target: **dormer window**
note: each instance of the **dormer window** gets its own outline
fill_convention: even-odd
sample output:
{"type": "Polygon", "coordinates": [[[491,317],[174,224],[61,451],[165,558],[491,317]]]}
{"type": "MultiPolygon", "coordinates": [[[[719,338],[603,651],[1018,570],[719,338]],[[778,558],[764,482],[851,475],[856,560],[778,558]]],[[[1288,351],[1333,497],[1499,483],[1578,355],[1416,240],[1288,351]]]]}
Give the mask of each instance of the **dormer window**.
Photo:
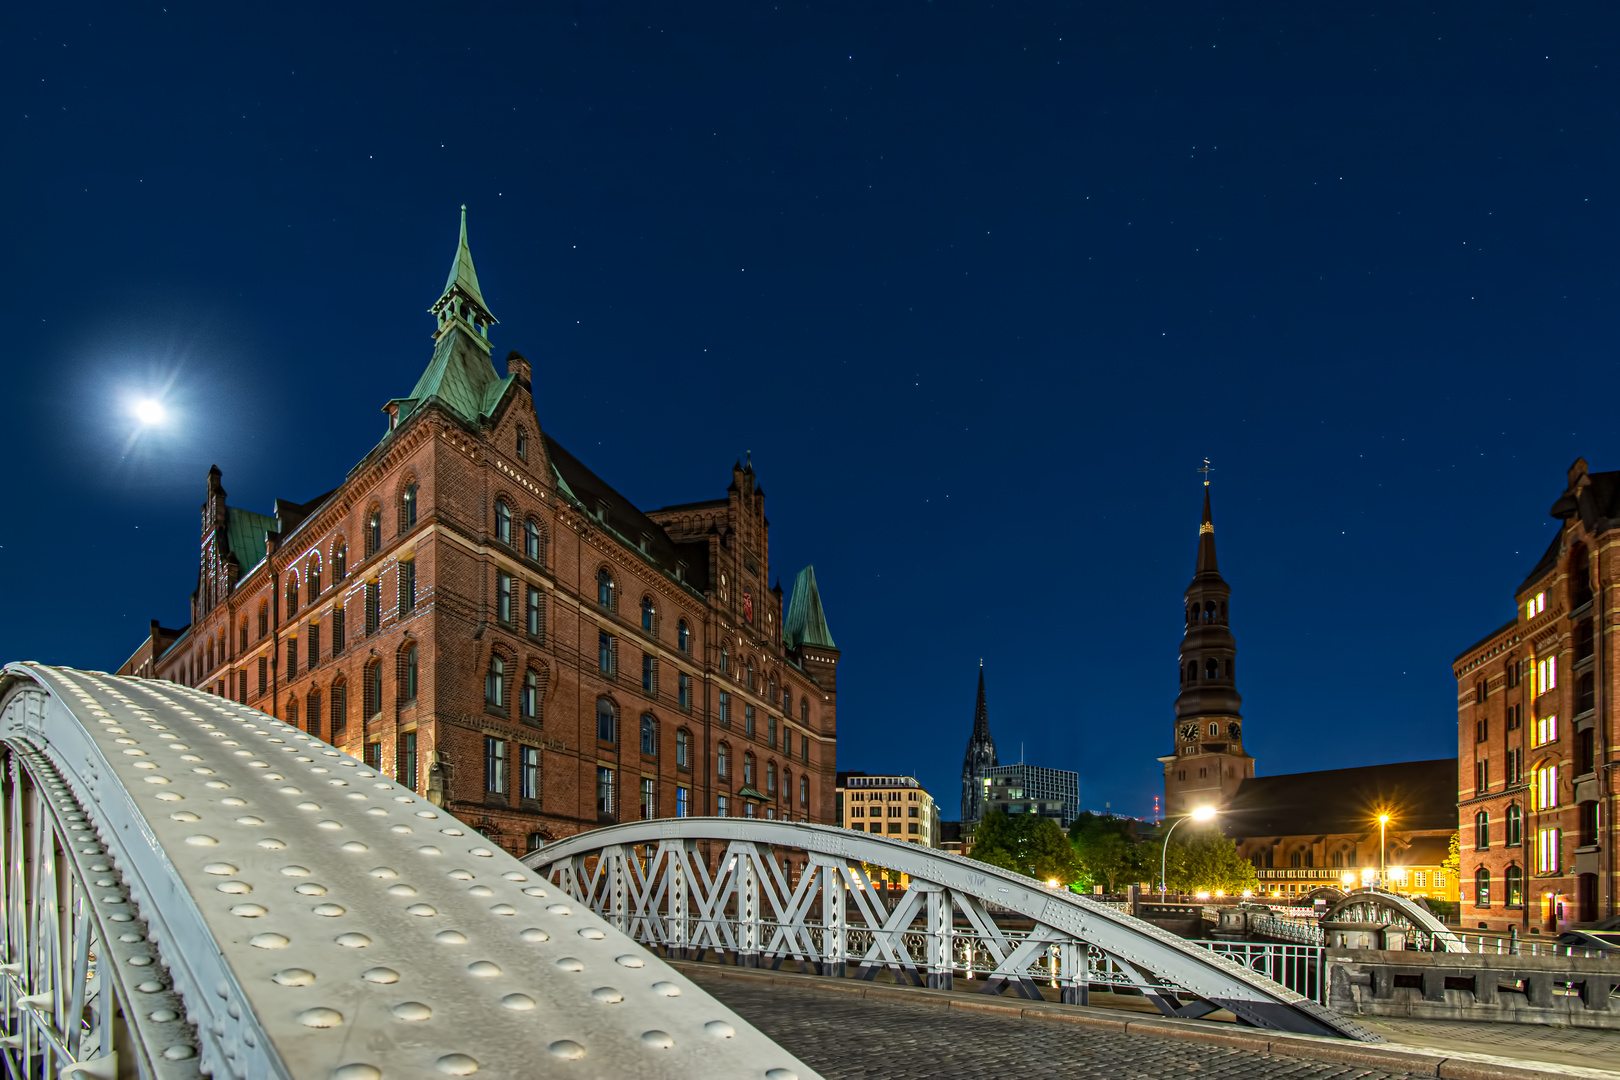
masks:
{"type": "Polygon", "coordinates": [[[1526,603],[1526,618],[1533,618],[1545,610],[1545,592],[1540,592],[1526,603]]]}

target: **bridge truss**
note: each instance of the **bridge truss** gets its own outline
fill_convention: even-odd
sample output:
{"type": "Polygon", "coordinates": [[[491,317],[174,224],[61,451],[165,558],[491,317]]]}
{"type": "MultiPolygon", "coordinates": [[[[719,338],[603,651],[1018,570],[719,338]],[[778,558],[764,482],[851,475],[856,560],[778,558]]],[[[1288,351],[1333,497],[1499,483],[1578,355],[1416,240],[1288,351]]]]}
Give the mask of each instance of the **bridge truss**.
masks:
{"type": "Polygon", "coordinates": [[[1422,951],[1468,952],[1465,942],[1417,899],[1367,886],[1342,895],[1321,917],[1320,923],[1363,923],[1404,928],[1412,937],[1414,947],[1422,951]]]}
{"type": "Polygon", "coordinates": [[[423,798],[327,744],[256,710],[175,684],[14,663],[0,671],[0,1057],[8,1079],[412,1080],[466,1075],[814,1080],[814,1073],[668,965],[423,798]]]}
{"type": "Polygon", "coordinates": [[[621,931],[673,958],[728,957],[741,966],[795,966],[820,975],[873,977],[885,969],[900,982],[955,989],[957,976],[982,981],[981,992],[1041,998],[1040,983],[1057,983],[1065,1002],[1085,1004],[1093,985],[1144,994],[1164,1015],[1193,1018],[1226,1009],[1245,1025],[1377,1042],[1373,1033],[1253,970],[1098,902],[963,857],[837,827],[755,819],[681,818],[622,824],[579,834],[526,856],[523,861],[621,931]],[[891,902],[876,883],[883,870],[908,876],[910,885],[891,902]],[[1000,913],[1030,922],[1029,930],[1010,930],[994,917],[1000,913]]]}

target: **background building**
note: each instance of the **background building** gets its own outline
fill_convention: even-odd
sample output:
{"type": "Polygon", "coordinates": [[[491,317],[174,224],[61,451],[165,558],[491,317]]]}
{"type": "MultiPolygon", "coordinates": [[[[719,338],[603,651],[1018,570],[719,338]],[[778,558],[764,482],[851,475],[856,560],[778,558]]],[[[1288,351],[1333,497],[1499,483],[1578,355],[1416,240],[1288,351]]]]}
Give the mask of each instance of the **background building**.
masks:
{"type": "Polygon", "coordinates": [[[1206,478],[1194,578],[1184,594],[1183,611],[1185,630],[1178,663],[1180,689],[1176,699],[1171,753],[1159,758],[1164,770],[1165,815],[1180,816],[1202,805],[1224,806],[1255,771],[1255,760],[1244,751],[1240,694],[1236,691],[1235,644],[1229,621],[1230,588],[1218,571],[1209,486],[1206,478]]]}
{"type": "Polygon", "coordinates": [[[1620,688],[1620,648],[1614,632],[1615,559],[1620,540],[1620,472],[1590,473],[1585,459],[1577,459],[1567,471],[1566,487],[1549,511],[1561,523],[1541,558],[1515,590],[1516,615],[1453,661],[1458,690],[1458,780],[1462,846],[1464,926],[1500,929],[1515,925],[1536,934],[1616,915],[1616,854],[1611,822],[1617,809],[1614,779],[1620,723],[1614,703],[1620,688]]]}
{"type": "Polygon", "coordinates": [[[936,847],[940,834],[939,816],[933,798],[913,776],[873,775],[857,772],[837,773],[837,791],[838,823],[843,827],[936,847]]]}
{"type": "Polygon", "coordinates": [[[998,764],[995,744],[989,730],[983,663],[981,659],[973,727],[964,756],[960,813],[963,826],[969,828],[983,816],[985,783],[989,770],[998,764]]]}
{"type": "Polygon", "coordinates": [[[1380,864],[1380,814],[1390,816],[1384,831],[1384,863],[1392,884],[1407,883],[1399,891],[1453,901],[1458,897],[1457,875],[1442,867],[1456,826],[1455,759],[1439,759],[1245,779],[1217,821],[1256,870],[1262,892],[1286,895],[1307,893],[1318,887],[1343,887],[1346,874],[1355,886],[1371,884],[1380,864]]]}
{"type": "Polygon", "coordinates": [[[201,517],[200,562],[189,627],[177,635],[156,628],[124,669],[175,680],[257,706],[345,749],[428,796],[514,853],[599,824],[643,817],[709,814],[832,821],[838,651],[828,630],[812,569],[800,572],[786,613],[781,588],[770,588],[769,528],[754,467],[737,462],[721,497],[643,512],[544,432],[535,411],[530,363],[513,351],[501,376],[492,365],[489,332],[495,321],[481,295],[462,214],[461,237],[445,289],[431,310],[437,320],[432,357],[410,395],[386,401],[387,432],[334,490],[302,504],[278,500],[268,516],[229,506],[218,468],[210,470],[201,517]]]}
{"type": "Polygon", "coordinates": [[[1065,831],[1079,813],[1078,772],[1021,764],[991,767],[985,780],[985,810],[997,809],[1009,814],[1036,814],[1054,819],[1065,831]]]}

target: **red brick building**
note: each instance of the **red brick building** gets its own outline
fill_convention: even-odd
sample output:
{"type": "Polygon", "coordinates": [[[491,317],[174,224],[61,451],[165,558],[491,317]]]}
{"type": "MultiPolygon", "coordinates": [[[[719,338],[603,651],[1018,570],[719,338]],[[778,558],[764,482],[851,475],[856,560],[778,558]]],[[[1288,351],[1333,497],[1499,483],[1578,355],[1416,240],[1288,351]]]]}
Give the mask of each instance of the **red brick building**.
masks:
{"type": "Polygon", "coordinates": [[[269,516],[228,506],[218,468],[210,470],[200,524],[200,566],[190,625],[182,632],[155,630],[121,672],[175,680],[244,701],[312,732],[416,788],[513,852],[618,819],[714,814],[834,822],[837,649],[829,633],[812,568],[799,573],[786,611],[780,586],[769,587],[769,525],[754,467],[738,463],[721,498],[642,512],[543,432],[535,411],[528,361],[513,351],[501,376],[490,359],[491,315],[481,295],[467,242],[464,211],[459,246],[444,293],[432,308],[437,325],[433,357],[410,395],[387,402],[388,432],[334,490],[300,505],[278,500],[269,516]]]}
{"type": "Polygon", "coordinates": [[[1561,524],[1544,554],[1516,591],[1517,615],[1457,657],[1453,665],[1458,684],[1459,795],[1464,926],[1552,933],[1571,925],[1596,921],[1616,913],[1616,866],[1613,834],[1615,741],[1620,734],[1614,702],[1620,683],[1613,599],[1620,581],[1615,562],[1620,549],[1620,472],[1592,473],[1579,458],[1568,470],[1566,487],[1549,511],[1561,524]]]}

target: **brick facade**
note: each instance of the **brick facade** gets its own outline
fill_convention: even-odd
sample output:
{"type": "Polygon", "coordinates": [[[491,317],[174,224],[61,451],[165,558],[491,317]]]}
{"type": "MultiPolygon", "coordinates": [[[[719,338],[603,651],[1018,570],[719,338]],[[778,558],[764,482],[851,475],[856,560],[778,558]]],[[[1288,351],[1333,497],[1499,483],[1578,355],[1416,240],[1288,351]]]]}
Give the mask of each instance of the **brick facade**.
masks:
{"type": "MultiPolygon", "coordinates": [[[[150,641],[131,658],[150,674],[213,690],[295,723],[410,784],[513,852],[610,822],[643,816],[669,816],[724,813],[820,822],[834,821],[837,653],[813,596],[820,636],[785,634],[781,587],[771,589],[765,496],[751,464],[734,466],[724,497],[642,513],[543,433],[535,408],[528,362],[513,352],[503,379],[488,359],[489,315],[479,294],[463,229],[461,250],[440,304],[434,359],[412,396],[389,402],[390,431],[335,490],[304,505],[277,501],[273,516],[228,507],[218,468],[209,473],[191,625],[172,643],[150,641]]],[[[807,571],[795,591],[817,586],[807,571]]]]}
{"type": "Polygon", "coordinates": [[[1620,550],[1620,473],[1590,473],[1583,459],[1568,470],[1567,486],[1550,511],[1561,523],[1545,554],[1517,590],[1517,616],[1460,655],[1453,663],[1458,687],[1458,774],[1464,926],[1548,933],[1615,915],[1616,875],[1612,831],[1615,765],[1617,670],[1620,650],[1615,633],[1616,557],[1620,550]]]}

